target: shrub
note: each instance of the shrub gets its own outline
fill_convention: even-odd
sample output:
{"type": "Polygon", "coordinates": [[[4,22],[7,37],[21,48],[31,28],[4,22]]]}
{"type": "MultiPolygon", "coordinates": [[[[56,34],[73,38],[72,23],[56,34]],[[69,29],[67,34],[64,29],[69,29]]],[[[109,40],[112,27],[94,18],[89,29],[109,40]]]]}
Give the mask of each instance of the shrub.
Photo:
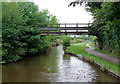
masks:
{"type": "Polygon", "coordinates": [[[96,47],[97,38],[95,35],[92,39],[92,43],[93,41],[96,47]]]}
{"type": "MultiPolygon", "coordinates": [[[[38,6],[34,4],[36,3],[30,2],[3,2],[2,5],[2,39],[2,60],[5,62],[12,62],[16,61],[21,58],[25,56],[32,56],[39,53],[46,53],[49,48],[51,44],[50,39],[50,37],[40,35],[41,31],[38,31],[38,27],[39,28],[42,26],[38,23],[47,23],[52,21],[54,23],[58,23],[55,21],[57,21],[55,16],[53,17],[49,14],[48,10],[46,10],[38,11],[38,6]],[[12,9],[13,8],[15,9],[12,9]]],[[[47,25],[44,26],[47,27],[47,25]]]]}
{"type": "Polygon", "coordinates": [[[64,51],[69,45],[70,47],[70,37],[63,37],[63,42],[62,43],[64,51]]]}

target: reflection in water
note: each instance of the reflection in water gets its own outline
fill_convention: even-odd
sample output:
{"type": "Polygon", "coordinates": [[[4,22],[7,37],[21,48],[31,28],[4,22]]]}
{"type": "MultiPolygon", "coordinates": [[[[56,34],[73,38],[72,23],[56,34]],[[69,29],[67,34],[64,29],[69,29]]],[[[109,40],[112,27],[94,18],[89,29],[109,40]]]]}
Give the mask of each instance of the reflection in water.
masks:
{"type": "MultiPolygon", "coordinates": [[[[75,82],[91,82],[93,78],[94,79],[95,79],[95,75],[96,75],[94,70],[86,63],[85,63],[77,58],[70,56],[71,55],[67,55],[65,54],[64,56],[64,52],[60,52],[57,54],[61,56],[57,56],[59,57],[58,64],[59,68],[58,66],[59,69],[58,70],[59,76],[57,80],[57,81],[62,82],[70,82],[68,81],[75,82]]],[[[59,48],[62,46],[58,46],[60,47],[57,47],[58,51],[61,51],[62,48],[59,48]]]]}
{"type": "Polygon", "coordinates": [[[93,66],[75,57],[66,54],[65,55],[61,45],[56,48],[52,48],[51,52],[47,54],[43,55],[36,56],[30,57],[25,58],[25,59],[20,62],[15,63],[7,64],[3,66],[2,65],[2,69],[3,77],[2,78],[3,82],[94,82],[92,81],[101,82],[112,82],[117,81],[116,79],[111,77],[97,69],[93,66]]]}
{"type": "Polygon", "coordinates": [[[63,55],[63,60],[71,60],[70,57],[70,55],[66,54],[63,55]]]}

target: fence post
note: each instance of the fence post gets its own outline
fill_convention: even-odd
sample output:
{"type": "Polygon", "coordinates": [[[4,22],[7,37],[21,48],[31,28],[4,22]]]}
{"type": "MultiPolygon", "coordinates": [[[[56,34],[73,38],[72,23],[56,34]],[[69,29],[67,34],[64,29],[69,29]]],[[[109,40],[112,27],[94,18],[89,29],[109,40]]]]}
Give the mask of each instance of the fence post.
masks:
{"type": "Polygon", "coordinates": [[[78,27],[78,23],[77,22],[76,27],[78,27]]]}

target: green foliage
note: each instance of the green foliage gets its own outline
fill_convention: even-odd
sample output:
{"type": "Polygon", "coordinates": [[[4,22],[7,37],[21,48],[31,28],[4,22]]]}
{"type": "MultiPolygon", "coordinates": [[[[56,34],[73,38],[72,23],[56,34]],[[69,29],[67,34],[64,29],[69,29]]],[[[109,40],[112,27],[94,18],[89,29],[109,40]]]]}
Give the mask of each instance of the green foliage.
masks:
{"type": "Polygon", "coordinates": [[[120,33],[119,35],[120,31],[120,28],[119,23],[120,25],[120,20],[116,20],[115,18],[115,20],[111,22],[112,21],[108,21],[104,29],[104,33],[103,31],[104,35],[104,41],[105,39],[104,45],[106,48],[113,49],[117,52],[120,52],[120,33]]]}
{"type": "Polygon", "coordinates": [[[119,56],[120,54],[120,24],[119,26],[120,22],[120,2],[87,2],[84,0],[82,0],[84,1],[80,3],[78,2],[71,2],[70,5],[77,6],[75,5],[85,3],[86,10],[92,13],[92,15],[94,19],[94,20],[91,27],[91,32],[90,30],[91,34],[92,34],[96,36],[97,36],[97,40],[99,44],[99,48],[100,50],[105,49],[106,49],[110,52],[118,53],[119,56]]]}
{"type": "MultiPolygon", "coordinates": [[[[48,11],[49,10],[46,10],[38,11],[38,6],[36,5],[32,2],[2,2],[2,49],[2,60],[5,62],[13,62],[18,60],[25,56],[29,56],[34,55],[38,53],[43,53],[47,52],[47,51],[51,46],[51,37],[45,36],[41,36],[39,35],[40,33],[41,32],[36,29],[41,27],[41,25],[38,24],[41,23],[48,23],[50,22],[52,18],[48,11]]],[[[57,23],[55,19],[55,21],[52,23],[57,23]]],[[[43,25],[43,26],[47,26],[48,25],[43,25]]]]}
{"type": "MultiPolygon", "coordinates": [[[[55,17],[57,16],[51,16],[51,20],[48,22],[51,23],[57,24],[58,22],[57,18],[55,17]]],[[[59,25],[49,25],[49,27],[59,27],[59,25]]]]}
{"type": "Polygon", "coordinates": [[[102,6],[101,10],[97,10],[96,13],[95,20],[93,24],[93,29],[99,30],[97,31],[98,35],[97,38],[98,36],[98,40],[99,44],[101,41],[102,45],[100,45],[104,47],[103,48],[109,49],[109,52],[115,51],[116,53],[120,53],[120,49],[119,45],[120,47],[119,41],[120,37],[119,39],[120,35],[119,36],[120,31],[119,26],[120,22],[120,19],[119,21],[120,15],[117,13],[120,13],[118,10],[120,10],[120,3],[113,3],[107,2],[109,3],[102,3],[101,8],[102,6]]]}
{"type": "Polygon", "coordinates": [[[62,40],[64,41],[62,43],[63,47],[64,51],[69,45],[70,47],[70,42],[71,38],[66,36],[64,36],[62,40]]]}
{"type": "Polygon", "coordinates": [[[100,70],[101,69],[103,71],[105,71],[105,66],[101,66],[100,70]]]}
{"type": "Polygon", "coordinates": [[[92,39],[92,42],[94,42],[95,47],[97,42],[97,37],[95,35],[92,39]]]}
{"type": "Polygon", "coordinates": [[[98,39],[97,38],[95,35],[92,39],[93,43],[94,42],[98,39]]]}
{"type": "Polygon", "coordinates": [[[92,38],[95,36],[90,35],[89,37],[89,41],[93,42],[92,41],[92,38]]]}

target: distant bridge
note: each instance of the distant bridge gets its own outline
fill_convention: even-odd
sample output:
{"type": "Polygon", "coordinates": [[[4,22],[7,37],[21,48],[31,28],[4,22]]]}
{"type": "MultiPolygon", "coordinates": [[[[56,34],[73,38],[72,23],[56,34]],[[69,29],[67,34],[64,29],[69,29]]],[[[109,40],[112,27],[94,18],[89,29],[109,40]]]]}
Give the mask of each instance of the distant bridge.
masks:
{"type": "Polygon", "coordinates": [[[40,35],[88,35],[89,33],[91,23],[59,23],[57,24],[41,24],[39,25],[43,26],[47,25],[49,27],[41,27],[37,29],[41,31],[40,35]]]}

